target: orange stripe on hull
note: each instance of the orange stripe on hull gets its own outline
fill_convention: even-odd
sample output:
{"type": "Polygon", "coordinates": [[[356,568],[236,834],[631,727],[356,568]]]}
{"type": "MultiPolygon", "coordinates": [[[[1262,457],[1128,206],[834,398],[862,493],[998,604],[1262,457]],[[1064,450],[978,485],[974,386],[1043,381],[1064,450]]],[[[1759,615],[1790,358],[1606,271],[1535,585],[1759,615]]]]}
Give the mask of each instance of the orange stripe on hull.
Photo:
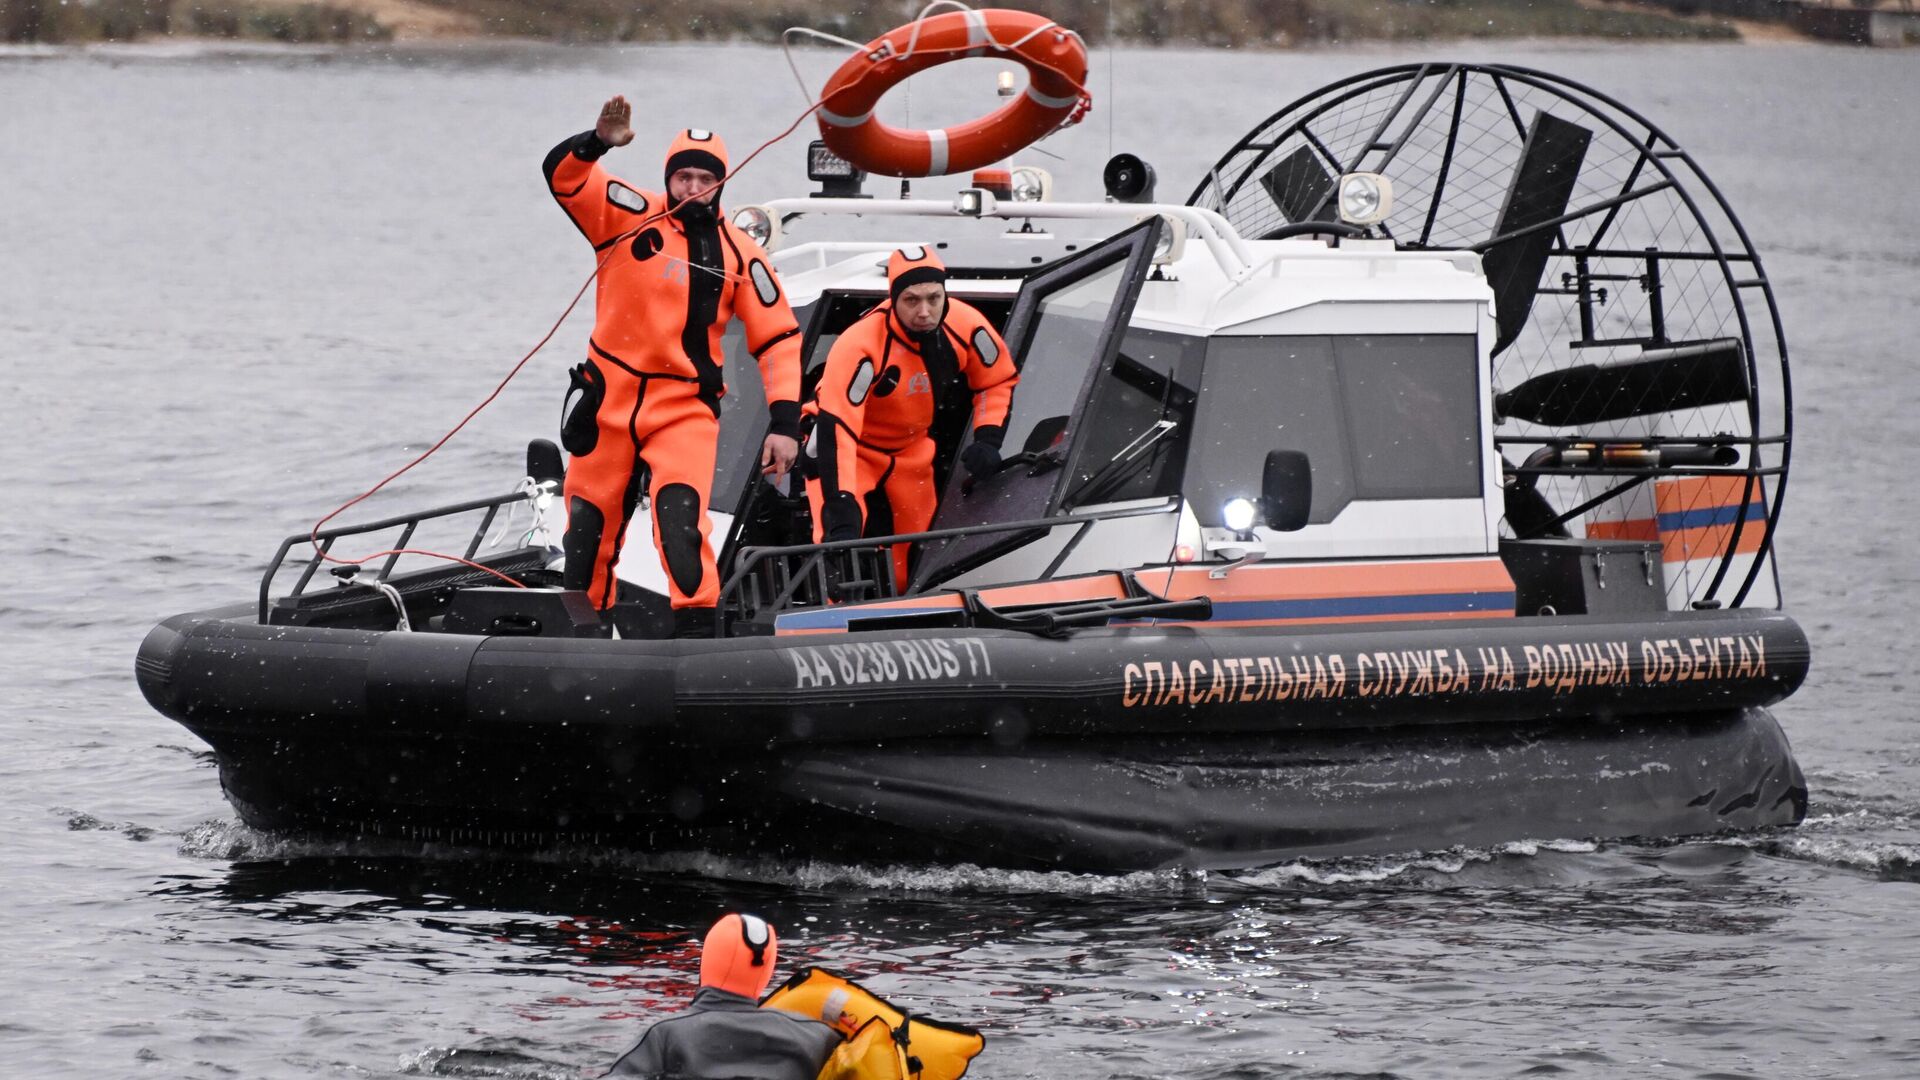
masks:
{"type": "Polygon", "coordinates": [[[1721,477],[1685,477],[1659,481],[1655,485],[1655,500],[1657,513],[1672,513],[1705,508],[1730,506],[1760,500],[1763,492],[1756,481],[1749,490],[1747,478],[1743,476],[1721,477]]]}
{"type": "MultiPolygon", "coordinates": [[[[1213,626],[1284,626],[1317,624],[1414,622],[1432,620],[1512,617],[1513,582],[1502,561],[1494,556],[1390,562],[1293,564],[1244,567],[1215,579],[1206,565],[1138,570],[1137,579],[1144,589],[1176,600],[1206,596],[1216,602],[1213,626]],[[1312,615],[1261,617],[1260,608],[1318,608],[1312,615]]],[[[959,609],[963,603],[958,594],[948,593],[784,614],[775,627],[780,636],[844,632],[849,620],[925,614],[959,609]]],[[[1000,609],[1123,598],[1126,590],[1119,574],[1103,573],[1053,581],[1024,583],[980,590],[983,602],[1000,609]]]]}
{"type": "Polygon", "coordinates": [[[1686,562],[1719,557],[1726,552],[1734,521],[1660,530],[1662,518],[1671,523],[1714,516],[1711,512],[1742,508],[1746,519],[1733,553],[1748,554],[1759,551],[1767,534],[1762,493],[1757,483],[1750,489],[1744,476],[1720,477],[1689,477],[1658,481],[1655,486],[1655,509],[1659,517],[1618,520],[1590,520],[1586,527],[1588,538],[1649,541],[1660,542],[1665,563],[1686,562]]]}
{"type": "Polygon", "coordinates": [[[1649,517],[1639,519],[1589,521],[1586,528],[1588,539],[1659,541],[1657,522],[1649,517]]]}
{"type": "MultiPolygon", "coordinates": [[[[1277,600],[1391,596],[1453,592],[1511,591],[1514,586],[1503,562],[1497,557],[1467,559],[1382,563],[1317,564],[1244,567],[1220,579],[1210,579],[1208,566],[1178,568],[1165,594],[1171,599],[1183,599],[1205,595],[1218,600],[1277,600]]],[[[1165,572],[1142,571],[1139,576],[1143,585],[1158,589],[1166,579],[1165,572]]]]}
{"type": "MultiPolygon", "coordinates": [[[[1734,525],[1726,524],[1679,530],[1666,534],[1663,538],[1663,561],[1668,562],[1682,562],[1719,557],[1726,549],[1734,525]]],[[[1747,521],[1742,531],[1734,553],[1748,554],[1759,551],[1766,533],[1765,521],[1747,521]]]]}

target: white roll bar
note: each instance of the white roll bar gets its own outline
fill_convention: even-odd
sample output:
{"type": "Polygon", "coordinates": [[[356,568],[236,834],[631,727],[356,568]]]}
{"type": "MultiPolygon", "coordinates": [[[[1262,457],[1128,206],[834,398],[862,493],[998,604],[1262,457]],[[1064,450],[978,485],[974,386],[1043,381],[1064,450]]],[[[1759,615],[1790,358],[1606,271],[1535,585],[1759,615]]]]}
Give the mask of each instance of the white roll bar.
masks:
{"type": "MultiPolygon", "coordinates": [[[[1152,213],[1178,219],[1186,225],[1189,236],[1200,239],[1228,278],[1238,283],[1254,272],[1255,259],[1231,224],[1216,211],[1181,204],[1123,203],[1019,202],[998,199],[993,210],[977,216],[1011,220],[1015,219],[1068,220],[1109,219],[1132,221],[1152,213]]],[[[759,204],[782,216],[824,213],[863,216],[896,216],[970,218],[976,215],[958,213],[951,201],[919,199],[898,200],[829,198],[788,198],[759,204]]]]}

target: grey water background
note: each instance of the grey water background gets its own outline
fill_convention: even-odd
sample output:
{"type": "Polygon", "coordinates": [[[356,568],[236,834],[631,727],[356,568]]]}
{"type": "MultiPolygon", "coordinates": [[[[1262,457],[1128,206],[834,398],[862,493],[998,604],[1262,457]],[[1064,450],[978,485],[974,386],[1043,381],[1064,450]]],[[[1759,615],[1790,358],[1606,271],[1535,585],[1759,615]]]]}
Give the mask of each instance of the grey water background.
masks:
{"type": "MultiPolygon", "coordinates": [[[[587,251],[542,191],[537,162],[616,90],[640,101],[638,142],[608,164],[650,185],[669,131],[684,124],[722,130],[740,158],[802,107],[779,50],[749,46],[597,49],[524,46],[239,51],[190,46],[0,53],[0,423],[10,490],[0,551],[0,1077],[591,1076],[688,992],[692,936],[729,905],[762,910],[784,931],[782,958],[848,970],[902,1003],[988,1032],[975,1077],[1908,1077],[1920,1074],[1920,729],[1912,700],[1919,505],[1909,459],[1920,440],[1920,284],[1920,55],[1812,46],[1646,46],[1516,43],[1257,54],[1140,50],[1095,56],[1095,115],[1046,145],[1065,195],[1092,197],[1109,148],[1147,155],[1173,202],[1242,131],[1318,84],[1392,62],[1452,57],[1528,64],[1586,81],[1642,110],[1693,152],[1747,223],[1777,286],[1793,355],[1799,438],[1780,542],[1785,596],[1816,647],[1808,685],[1777,711],[1809,775],[1812,815],[1801,829],[1707,841],[1594,844],[1550,837],[1496,849],[1294,864],[1235,874],[1102,876],[570,853],[510,858],[452,849],[298,843],[238,825],[202,744],[147,709],[131,678],[137,641],[162,616],[250,597],[271,547],[431,444],[541,336],[589,271],[587,251]]],[[[528,437],[547,433],[588,323],[577,315],[490,410],[376,508],[505,490],[528,437]]],[[[940,124],[979,111],[980,61],[887,108],[940,124]]],[[[732,181],[731,203],[798,192],[805,129],[732,181]]],[[[802,65],[816,84],[833,61],[814,53],[802,65]]]]}

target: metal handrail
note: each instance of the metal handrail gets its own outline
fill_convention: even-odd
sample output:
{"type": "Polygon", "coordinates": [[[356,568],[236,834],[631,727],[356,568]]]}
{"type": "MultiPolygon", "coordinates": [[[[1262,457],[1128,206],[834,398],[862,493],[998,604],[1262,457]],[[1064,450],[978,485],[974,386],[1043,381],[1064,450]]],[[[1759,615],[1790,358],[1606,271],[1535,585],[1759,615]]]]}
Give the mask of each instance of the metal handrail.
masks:
{"type": "MultiPolygon", "coordinates": [[[[816,573],[823,592],[826,585],[824,559],[830,553],[870,549],[884,554],[885,549],[900,543],[922,543],[935,540],[1036,530],[1078,525],[1086,528],[1098,522],[1174,512],[1180,502],[1171,498],[1156,504],[1001,523],[994,523],[858,539],[772,547],[758,546],[741,548],[735,558],[733,571],[723,586],[718,604],[725,611],[731,601],[736,601],[741,588],[759,567],[779,559],[807,556],[795,575],[796,582],[816,573]]],[[[1062,560],[1056,559],[1037,580],[1049,580],[1058,569],[1062,560]]],[[[794,587],[790,586],[775,600],[782,605],[789,601],[794,587]]],[[[891,573],[882,573],[882,582],[890,582],[891,573]]]]}
{"type": "MultiPolygon", "coordinates": [[[[296,544],[313,543],[319,547],[306,562],[305,568],[289,597],[301,596],[338,538],[404,527],[403,542],[394,546],[402,548],[421,522],[483,509],[487,510],[466,550],[466,557],[471,559],[502,506],[528,500],[533,493],[523,489],[503,495],[476,499],[409,514],[404,514],[369,522],[297,534],[284,538],[267,566],[260,584],[258,602],[258,621],[265,625],[268,621],[272,582],[281,570],[290,551],[296,544]]],[[[387,559],[373,580],[380,583],[387,580],[397,560],[396,555],[387,559]]]]}
{"type": "Polygon", "coordinates": [[[1729,477],[1743,479],[1756,477],[1784,475],[1786,469],[1782,466],[1733,467],[1609,465],[1587,465],[1517,466],[1508,471],[1509,475],[1576,477],[1609,476],[1658,478],[1667,477],[1729,477]]]}
{"type": "Polygon", "coordinates": [[[1693,445],[1776,445],[1785,443],[1787,437],[1778,435],[1761,436],[1724,433],[1698,436],[1686,435],[1640,435],[1618,436],[1583,435],[1496,435],[1493,440],[1496,446],[1519,445],[1550,446],[1597,445],[1601,446],[1662,445],[1688,446],[1693,445]]]}
{"type": "Polygon", "coordinates": [[[1237,231],[1222,214],[1211,209],[1183,204],[1149,203],[999,202],[995,208],[978,215],[959,213],[950,201],[829,198],[786,198],[761,204],[769,211],[783,217],[833,213],[860,216],[906,216],[952,218],[986,217],[999,219],[1078,220],[1108,220],[1129,224],[1153,213],[1182,222],[1194,238],[1201,241],[1227,278],[1239,282],[1256,271],[1259,262],[1237,231]]]}

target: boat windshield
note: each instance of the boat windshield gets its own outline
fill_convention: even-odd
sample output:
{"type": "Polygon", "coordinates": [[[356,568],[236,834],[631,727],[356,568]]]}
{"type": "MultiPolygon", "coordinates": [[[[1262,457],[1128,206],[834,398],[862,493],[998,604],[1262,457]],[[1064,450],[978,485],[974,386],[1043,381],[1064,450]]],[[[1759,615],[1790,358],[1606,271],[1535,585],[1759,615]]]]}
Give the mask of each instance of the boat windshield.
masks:
{"type": "Polygon", "coordinates": [[[739,320],[732,320],[722,338],[722,368],[727,392],[721,403],[720,430],[716,458],[717,465],[710,505],[722,511],[731,511],[740,500],[748,482],[757,476],[759,447],[766,434],[767,423],[763,384],[757,363],[747,348],[743,329],[739,320]]]}
{"type": "Polygon", "coordinates": [[[1130,326],[1111,364],[1098,377],[1081,427],[1084,433],[1077,447],[1064,509],[1177,494],[1187,453],[1206,342],[1201,338],[1130,326]]]}
{"type": "MultiPolygon", "coordinates": [[[[1027,279],[1007,321],[1007,342],[1021,370],[1002,444],[1010,459],[1030,455],[975,484],[951,480],[934,519],[934,529],[961,528],[1041,519],[1057,511],[1058,499],[1074,479],[1059,468],[1073,454],[1098,374],[1110,364],[1133,309],[1160,227],[1156,216],[1027,279]]],[[[1040,532],[982,534],[929,544],[915,573],[916,588],[937,583],[1014,551],[1046,533],[1040,532]]],[[[1151,419],[1107,450],[1096,470],[1152,425],[1151,419]]]]}
{"type": "Polygon", "coordinates": [[[1009,448],[1044,450],[1063,441],[1071,418],[1078,412],[1089,363],[1098,356],[1101,338],[1129,269],[1124,258],[1042,299],[1038,306],[1027,348],[1021,359],[1021,376],[1007,424],[1004,445],[1009,448]]]}
{"type": "Polygon", "coordinates": [[[1310,524],[1329,523],[1354,500],[1480,498],[1482,475],[1475,340],[1472,335],[1373,335],[1369,336],[1227,337],[1214,339],[1208,346],[1185,491],[1201,524],[1219,526],[1221,509],[1228,500],[1259,493],[1265,453],[1275,449],[1300,450],[1309,457],[1314,485],[1310,524]]]}

